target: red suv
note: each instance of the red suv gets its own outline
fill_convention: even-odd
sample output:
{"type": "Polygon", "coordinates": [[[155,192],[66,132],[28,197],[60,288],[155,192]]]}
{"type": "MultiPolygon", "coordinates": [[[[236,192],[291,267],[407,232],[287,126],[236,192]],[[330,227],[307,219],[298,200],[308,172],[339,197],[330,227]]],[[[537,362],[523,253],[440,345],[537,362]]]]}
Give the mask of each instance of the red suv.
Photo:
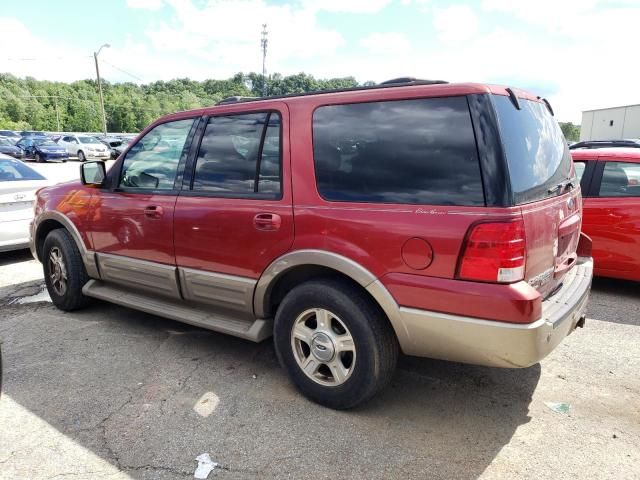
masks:
{"type": "Polygon", "coordinates": [[[589,239],[580,233],[582,200],[565,140],[547,102],[522,91],[487,85],[415,81],[363,88],[275,98],[230,98],[213,107],[167,115],[146,128],[106,173],[101,161],[82,164],[82,181],[40,190],[32,230],[32,253],[42,261],[46,283],[54,304],[65,311],[80,308],[94,297],[257,342],[273,335],[277,356],[297,387],[312,400],[334,408],[348,408],[368,399],[390,381],[399,353],[500,367],[526,367],[539,361],[576,327],[582,325],[592,277],[589,239]]]}

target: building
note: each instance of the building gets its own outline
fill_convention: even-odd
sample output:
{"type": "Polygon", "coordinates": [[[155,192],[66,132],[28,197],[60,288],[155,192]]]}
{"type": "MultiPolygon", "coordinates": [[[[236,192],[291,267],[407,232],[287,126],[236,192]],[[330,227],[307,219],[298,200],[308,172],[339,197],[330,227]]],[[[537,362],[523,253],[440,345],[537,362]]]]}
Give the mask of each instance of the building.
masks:
{"type": "Polygon", "coordinates": [[[640,138],[640,104],[634,105],[592,110],[583,111],[580,135],[580,140],[612,140],[636,138],[640,138]]]}

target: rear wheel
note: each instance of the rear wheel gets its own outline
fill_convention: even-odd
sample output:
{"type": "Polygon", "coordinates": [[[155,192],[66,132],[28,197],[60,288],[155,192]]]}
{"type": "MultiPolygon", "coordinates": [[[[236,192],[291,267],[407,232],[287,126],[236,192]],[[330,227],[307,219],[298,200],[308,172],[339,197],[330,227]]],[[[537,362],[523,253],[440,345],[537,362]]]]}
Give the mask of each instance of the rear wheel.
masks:
{"type": "Polygon", "coordinates": [[[82,258],[77,246],[68,231],[64,229],[57,229],[50,232],[45,239],[42,256],[44,276],[48,292],[55,306],[62,310],[71,311],[84,307],[89,303],[90,299],[82,294],[82,288],[87,282],[89,278],[83,263],[82,258]]]}
{"type": "Polygon", "coordinates": [[[280,304],[275,318],[274,337],[278,359],[300,391],[311,400],[331,408],[340,409],[351,408],[371,398],[391,380],[396,364],[398,352],[397,339],[382,311],[356,286],[338,279],[323,279],[308,282],[298,286],[289,292],[280,304]]]}
{"type": "Polygon", "coordinates": [[[77,154],[78,160],[81,162],[85,162],[86,158],[84,152],[81,150],[79,150],[77,154]]]}

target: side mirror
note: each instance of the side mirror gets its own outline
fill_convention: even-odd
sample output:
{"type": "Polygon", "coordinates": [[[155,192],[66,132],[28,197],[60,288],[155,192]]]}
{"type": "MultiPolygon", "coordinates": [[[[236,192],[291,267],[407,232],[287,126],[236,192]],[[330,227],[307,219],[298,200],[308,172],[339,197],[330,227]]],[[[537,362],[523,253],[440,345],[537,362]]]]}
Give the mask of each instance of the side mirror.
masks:
{"type": "Polygon", "coordinates": [[[106,177],[106,170],[104,162],[100,161],[93,161],[91,162],[87,162],[82,164],[80,169],[81,173],[81,180],[84,185],[102,186],[106,177]]]}

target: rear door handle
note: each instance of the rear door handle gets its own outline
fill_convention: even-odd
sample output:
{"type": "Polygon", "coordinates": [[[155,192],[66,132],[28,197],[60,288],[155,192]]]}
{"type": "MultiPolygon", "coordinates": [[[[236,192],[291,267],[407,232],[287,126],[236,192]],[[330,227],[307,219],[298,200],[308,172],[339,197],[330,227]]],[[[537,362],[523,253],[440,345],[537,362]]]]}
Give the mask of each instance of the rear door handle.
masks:
{"type": "Polygon", "coordinates": [[[164,212],[163,207],[159,206],[147,206],[144,210],[145,217],[146,216],[152,218],[159,218],[163,216],[164,212]]]}
{"type": "Polygon", "coordinates": [[[276,214],[270,213],[260,213],[255,216],[253,220],[254,226],[257,230],[268,231],[274,231],[279,229],[281,225],[282,221],[280,216],[276,214]]]}

